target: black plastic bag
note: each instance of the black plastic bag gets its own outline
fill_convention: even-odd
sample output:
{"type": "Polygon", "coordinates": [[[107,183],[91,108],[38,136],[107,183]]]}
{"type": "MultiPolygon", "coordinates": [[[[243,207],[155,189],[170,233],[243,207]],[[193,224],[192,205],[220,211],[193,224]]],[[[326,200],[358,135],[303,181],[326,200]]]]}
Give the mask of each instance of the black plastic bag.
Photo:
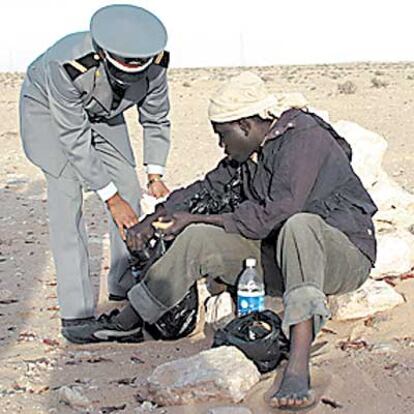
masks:
{"type": "MultiPolygon", "coordinates": [[[[145,323],[145,328],[150,335],[155,339],[171,340],[180,338],[189,334],[194,330],[197,321],[198,303],[198,293],[196,284],[193,284],[183,299],[176,305],[165,313],[159,320],[152,324],[145,323]]],[[[137,283],[140,283],[144,278],[147,271],[155,262],[161,258],[171,245],[172,241],[165,241],[161,233],[156,232],[153,238],[148,242],[146,247],[141,252],[134,252],[134,257],[131,257],[130,266],[137,283]]]]}
{"type": "Polygon", "coordinates": [[[151,335],[155,339],[174,340],[186,336],[194,330],[197,321],[198,303],[198,294],[196,282],[190,289],[184,298],[179,303],[169,310],[156,322],[152,324],[145,324],[145,328],[151,335]]]}
{"type": "Polygon", "coordinates": [[[289,350],[289,342],[281,329],[282,322],[279,316],[271,310],[267,310],[260,312],[254,312],[244,316],[235,319],[228,323],[225,327],[220,329],[215,333],[213,347],[223,346],[224,345],[236,347],[244,353],[246,357],[253,361],[261,373],[265,373],[275,369],[281,360],[287,357],[289,350]]]}

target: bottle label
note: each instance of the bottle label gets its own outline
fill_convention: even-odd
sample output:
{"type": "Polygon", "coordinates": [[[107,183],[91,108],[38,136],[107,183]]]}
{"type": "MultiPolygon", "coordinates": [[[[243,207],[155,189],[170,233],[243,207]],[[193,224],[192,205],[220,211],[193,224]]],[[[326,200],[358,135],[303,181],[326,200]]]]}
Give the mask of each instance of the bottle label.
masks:
{"type": "Polygon", "coordinates": [[[264,310],[264,296],[261,294],[253,293],[244,295],[242,294],[238,294],[237,304],[238,316],[246,315],[252,312],[258,312],[264,310]]]}

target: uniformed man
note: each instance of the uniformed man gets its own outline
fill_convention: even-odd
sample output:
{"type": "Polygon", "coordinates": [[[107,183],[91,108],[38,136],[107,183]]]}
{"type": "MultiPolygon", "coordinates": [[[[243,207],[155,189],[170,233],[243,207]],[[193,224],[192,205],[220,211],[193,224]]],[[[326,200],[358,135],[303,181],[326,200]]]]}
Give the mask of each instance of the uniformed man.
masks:
{"type": "MultiPolygon", "coordinates": [[[[29,160],[42,169],[47,181],[51,244],[56,268],[58,293],[62,322],[62,333],[70,342],[84,342],[116,339],[130,341],[141,340],[134,330],[108,332],[104,335],[94,334],[101,324],[94,318],[95,308],[94,294],[90,278],[86,232],[82,212],[82,189],[95,190],[106,205],[111,215],[111,266],[108,277],[108,288],[111,299],[122,300],[133,282],[128,266],[128,253],[124,244],[125,230],[138,222],[141,191],[135,171],[135,163],[123,112],[135,104],[138,108],[139,121],[143,127],[144,163],[148,178],[147,186],[150,194],[160,198],[170,192],[162,180],[170,142],[169,104],[166,72],[170,55],[164,50],[167,39],[166,29],[157,17],[145,9],[130,5],[111,5],[98,10],[91,18],[90,31],[71,34],[58,41],[30,65],[21,91],[20,108],[20,127],[24,150],[29,160]]],[[[106,320],[105,327],[110,326],[110,321],[106,320]]]]}

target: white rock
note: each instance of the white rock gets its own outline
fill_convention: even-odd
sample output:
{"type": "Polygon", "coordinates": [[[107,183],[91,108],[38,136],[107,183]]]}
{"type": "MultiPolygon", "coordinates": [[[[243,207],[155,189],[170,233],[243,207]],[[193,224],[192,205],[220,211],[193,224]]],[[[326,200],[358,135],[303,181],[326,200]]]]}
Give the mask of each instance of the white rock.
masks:
{"type": "Polygon", "coordinates": [[[236,348],[223,346],[202,352],[194,356],[166,363],[156,368],[148,380],[148,391],[151,399],[159,405],[182,405],[201,402],[216,401],[230,401],[236,403],[242,400],[246,394],[260,379],[260,374],[252,361],[246,358],[243,353],[236,348]]]}
{"type": "Polygon", "coordinates": [[[231,296],[228,292],[224,292],[220,294],[209,298],[208,298],[206,302],[206,318],[205,316],[206,323],[210,324],[214,329],[218,329],[224,326],[231,320],[234,318],[234,306],[233,301],[231,296]]]}
{"type": "Polygon", "coordinates": [[[329,113],[328,111],[319,109],[314,107],[308,106],[308,108],[309,112],[313,112],[325,121],[329,123],[330,121],[329,117],[329,113]]]}
{"type": "Polygon", "coordinates": [[[383,281],[368,279],[357,291],[338,296],[331,298],[332,311],[335,320],[347,320],[367,317],[377,312],[391,309],[400,304],[404,303],[403,297],[393,289],[390,285],[383,281]]]}
{"type": "Polygon", "coordinates": [[[135,414],[145,414],[149,412],[153,412],[157,409],[157,405],[150,401],[145,401],[135,410],[135,414]]]}
{"type": "Polygon", "coordinates": [[[404,209],[414,204],[414,195],[403,189],[397,182],[387,175],[387,173],[381,168],[377,176],[377,180],[368,191],[380,210],[400,208],[404,209]]]}
{"type": "Polygon", "coordinates": [[[387,143],[385,139],[379,135],[362,127],[355,123],[347,121],[340,121],[332,125],[336,131],[348,141],[352,148],[353,154],[352,166],[354,170],[368,190],[378,181],[378,177],[382,171],[382,162],[384,154],[387,148],[387,143]]]}
{"type": "Polygon", "coordinates": [[[398,275],[410,271],[414,264],[414,236],[408,230],[396,230],[398,231],[382,234],[377,234],[377,260],[375,266],[371,272],[371,276],[375,278],[380,278],[386,275],[398,275]]]}
{"type": "Polygon", "coordinates": [[[81,388],[76,386],[64,386],[59,389],[58,395],[59,401],[64,403],[75,409],[85,409],[90,408],[90,402],[88,398],[83,394],[81,388]]]}

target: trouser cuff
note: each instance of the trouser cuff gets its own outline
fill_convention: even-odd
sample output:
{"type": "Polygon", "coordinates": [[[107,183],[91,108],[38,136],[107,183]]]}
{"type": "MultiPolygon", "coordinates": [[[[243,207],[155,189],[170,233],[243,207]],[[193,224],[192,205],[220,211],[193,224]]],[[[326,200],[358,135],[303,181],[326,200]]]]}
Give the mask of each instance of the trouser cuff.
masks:
{"type": "Polygon", "coordinates": [[[284,316],[282,324],[282,329],[286,336],[289,337],[290,331],[290,327],[306,320],[313,319],[314,338],[332,314],[327,307],[327,299],[324,293],[315,285],[308,283],[304,283],[290,289],[283,295],[284,307],[284,316]]]}
{"type": "Polygon", "coordinates": [[[134,309],[144,321],[151,324],[156,322],[169,308],[164,305],[157,300],[151,293],[146,286],[145,283],[141,282],[129,290],[128,294],[128,298],[131,305],[134,309]]]}

